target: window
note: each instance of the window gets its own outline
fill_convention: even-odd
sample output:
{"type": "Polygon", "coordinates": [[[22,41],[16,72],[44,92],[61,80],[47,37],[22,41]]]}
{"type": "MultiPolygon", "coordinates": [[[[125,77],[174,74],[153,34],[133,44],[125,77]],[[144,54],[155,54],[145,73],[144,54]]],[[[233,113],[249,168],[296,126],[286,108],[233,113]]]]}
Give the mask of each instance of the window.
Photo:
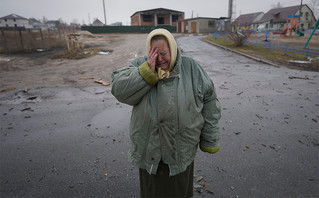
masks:
{"type": "Polygon", "coordinates": [[[308,17],[309,13],[307,12],[305,13],[306,17],[306,20],[308,20],[308,17]]]}
{"type": "Polygon", "coordinates": [[[165,24],[164,21],[164,17],[158,17],[158,24],[165,24]]]}
{"type": "Polygon", "coordinates": [[[273,28],[273,24],[271,22],[270,27],[271,28],[273,28]]]}
{"type": "Polygon", "coordinates": [[[143,15],[143,22],[152,22],[152,15],[143,15]]]}
{"type": "Polygon", "coordinates": [[[5,22],[7,22],[7,19],[5,19],[5,22]]]}
{"type": "Polygon", "coordinates": [[[16,19],[13,19],[14,22],[16,22],[16,19]]]}
{"type": "Polygon", "coordinates": [[[14,27],[17,27],[17,24],[14,24],[14,27]]]}
{"type": "Polygon", "coordinates": [[[178,19],[178,15],[172,15],[172,22],[176,22],[178,19]]]}
{"type": "Polygon", "coordinates": [[[268,22],[265,27],[267,30],[268,28],[268,22]]]}
{"type": "Polygon", "coordinates": [[[215,23],[215,21],[209,21],[208,24],[209,27],[214,27],[215,23]]]}

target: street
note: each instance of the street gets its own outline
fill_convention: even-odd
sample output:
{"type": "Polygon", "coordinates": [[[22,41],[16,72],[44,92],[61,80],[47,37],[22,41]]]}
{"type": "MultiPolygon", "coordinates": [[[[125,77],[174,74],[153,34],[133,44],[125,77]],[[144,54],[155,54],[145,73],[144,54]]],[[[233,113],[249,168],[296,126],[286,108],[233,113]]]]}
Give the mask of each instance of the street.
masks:
{"type": "MultiPolygon", "coordinates": [[[[318,133],[319,107],[319,73],[296,70],[264,64],[218,48],[201,40],[202,36],[180,36],[176,39],[184,55],[192,57],[200,63],[213,80],[222,108],[222,118],[220,122],[220,151],[213,155],[204,153],[199,150],[195,160],[194,197],[319,197],[319,191],[319,137],[318,133]]],[[[111,95],[111,87],[95,86],[97,87],[73,88],[68,87],[19,89],[0,93],[0,156],[0,197],[139,197],[138,169],[128,163],[127,154],[129,143],[129,126],[131,107],[120,103],[111,95]]]]}

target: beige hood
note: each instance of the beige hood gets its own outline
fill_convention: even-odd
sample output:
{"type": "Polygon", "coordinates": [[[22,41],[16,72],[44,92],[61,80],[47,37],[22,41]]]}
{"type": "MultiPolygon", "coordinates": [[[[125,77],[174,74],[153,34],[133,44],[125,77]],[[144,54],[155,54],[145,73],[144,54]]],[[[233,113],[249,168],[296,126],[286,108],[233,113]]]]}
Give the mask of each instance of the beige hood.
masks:
{"type": "Polygon", "coordinates": [[[176,61],[177,53],[177,45],[175,40],[173,36],[170,32],[165,29],[156,29],[149,33],[149,34],[146,41],[147,50],[147,54],[149,52],[151,44],[151,41],[152,37],[159,35],[161,35],[165,37],[167,39],[170,51],[171,60],[170,65],[168,70],[161,70],[161,68],[158,68],[158,74],[160,79],[166,78],[169,77],[170,73],[173,69],[176,61]]]}

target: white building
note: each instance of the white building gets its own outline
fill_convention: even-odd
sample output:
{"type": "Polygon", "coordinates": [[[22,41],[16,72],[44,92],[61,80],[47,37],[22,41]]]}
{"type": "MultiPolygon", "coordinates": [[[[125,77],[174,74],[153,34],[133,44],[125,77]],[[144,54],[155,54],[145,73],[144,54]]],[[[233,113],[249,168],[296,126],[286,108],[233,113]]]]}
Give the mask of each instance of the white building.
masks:
{"type": "Polygon", "coordinates": [[[1,27],[12,27],[10,28],[19,27],[23,27],[27,29],[31,29],[32,27],[32,25],[30,25],[28,19],[25,18],[15,14],[11,14],[0,18],[0,23],[1,27]]]}

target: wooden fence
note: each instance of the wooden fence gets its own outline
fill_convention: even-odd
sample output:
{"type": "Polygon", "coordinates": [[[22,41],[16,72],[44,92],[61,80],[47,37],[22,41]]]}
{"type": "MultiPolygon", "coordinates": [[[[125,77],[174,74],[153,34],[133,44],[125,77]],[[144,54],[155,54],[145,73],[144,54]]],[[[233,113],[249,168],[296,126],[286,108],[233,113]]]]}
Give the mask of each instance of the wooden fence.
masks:
{"type": "Polygon", "coordinates": [[[39,51],[43,51],[59,47],[66,47],[66,35],[71,34],[69,33],[74,33],[75,29],[60,29],[52,30],[30,29],[26,29],[18,28],[12,29],[2,28],[0,36],[0,53],[10,54],[11,53],[24,52],[39,51]]]}

